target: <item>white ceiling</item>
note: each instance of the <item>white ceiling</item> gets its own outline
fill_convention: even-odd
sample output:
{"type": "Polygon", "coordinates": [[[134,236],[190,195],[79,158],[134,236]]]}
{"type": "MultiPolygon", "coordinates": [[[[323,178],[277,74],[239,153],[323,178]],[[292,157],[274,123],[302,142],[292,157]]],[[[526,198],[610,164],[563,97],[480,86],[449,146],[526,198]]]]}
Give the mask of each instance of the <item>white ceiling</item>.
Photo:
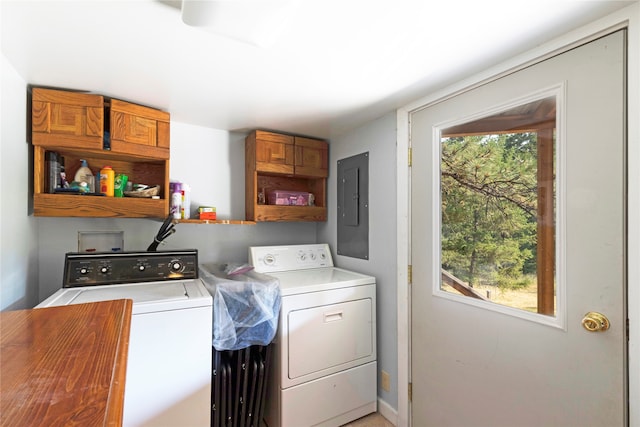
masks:
{"type": "MultiPolygon", "coordinates": [[[[290,22],[280,25],[280,36],[271,46],[261,47],[205,29],[186,25],[181,18],[181,1],[155,0],[10,1],[0,0],[2,53],[29,84],[90,91],[170,111],[172,120],[224,130],[243,131],[255,128],[272,129],[322,137],[334,136],[534,47],[633,2],[591,1],[490,1],[366,0],[290,0],[293,7],[290,22]]],[[[239,35],[248,34],[257,26],[244,21],[226,25],[239,35]]],[[[226,0],[246,3],[239,6],[249,11],[253,0],[226,0]]]]}

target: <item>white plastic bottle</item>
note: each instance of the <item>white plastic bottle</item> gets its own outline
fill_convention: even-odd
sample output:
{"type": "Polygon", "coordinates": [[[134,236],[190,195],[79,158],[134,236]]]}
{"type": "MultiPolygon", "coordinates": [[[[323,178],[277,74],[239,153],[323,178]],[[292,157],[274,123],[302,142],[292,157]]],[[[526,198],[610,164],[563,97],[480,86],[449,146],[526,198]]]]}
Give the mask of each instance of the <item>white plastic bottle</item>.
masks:
{"type": "Polygon", "coordinates": [[[81,166],[76,172],[74,177],[74,181],[79,183],[87,188],[88,192],[95,192],[94,184],[95,180],[91,170],[88,166],[87,161],[81,158],[81,166]]]}

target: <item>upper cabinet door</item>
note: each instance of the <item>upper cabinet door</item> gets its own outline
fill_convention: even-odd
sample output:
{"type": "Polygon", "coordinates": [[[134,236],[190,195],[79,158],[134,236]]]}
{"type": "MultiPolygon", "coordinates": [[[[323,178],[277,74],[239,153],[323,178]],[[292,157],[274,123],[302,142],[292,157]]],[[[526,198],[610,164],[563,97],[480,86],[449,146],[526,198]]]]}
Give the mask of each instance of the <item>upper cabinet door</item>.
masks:
{"type": "Polygon", "coordinates": [[[299,176],[320,177],[328,177],[328,145],[326,141],[301,137],[295,137],[295,174],[299,176]]]}
{"type": "Polygon", "coordinates": [[[112,98],[110,108],[110,137],[111,151],[122,153],[151,155],[162,158],[169,158],[170,140],[169,136],[170,130],[170,113],[147,107],[118,100],[112,98]]]}
{"type": "Polygon", "coordinates": [[[104,98],[98,95],[38,88],[33,88],[32,93],[32,141],[34,145],[92,149],[102,149],[103,143],[104,115],[104,98]]]}
{"type": "Polygon", "coordinates": [[[294,174],[294,137],[291,136],[261,131],[255,131],[256,148],[255,152],[256,156],[256,171],[284,174],[294,174]]]}

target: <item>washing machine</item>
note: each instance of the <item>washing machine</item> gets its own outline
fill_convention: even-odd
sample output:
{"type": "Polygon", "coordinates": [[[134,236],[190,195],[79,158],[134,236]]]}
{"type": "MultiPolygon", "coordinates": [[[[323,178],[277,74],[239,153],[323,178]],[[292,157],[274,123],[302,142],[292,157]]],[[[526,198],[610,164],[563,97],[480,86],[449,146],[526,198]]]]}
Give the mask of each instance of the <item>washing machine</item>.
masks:
{"type": "Polygon", "coordinates": [[[335,267],[328,244],[282,246],[255,246],[249,248],[249,261],[256,271],[279,279],[282,299],[278,330],[274,343],[275,360],[272,367],[264,420],[269,427],[339,426],[377,410],[376,311],[376,285],[374,277],[335,267]]]}
{"type": "Polygon", "coordinates": [[[177,251],[94,253],[70,253],[65,256],[63,287],[35,308],[76,304],[118,299],[133,299],[126,375],[123,426],[210,426],[211,367],[212,299],[198,275],[197,250],[177,251]]]}

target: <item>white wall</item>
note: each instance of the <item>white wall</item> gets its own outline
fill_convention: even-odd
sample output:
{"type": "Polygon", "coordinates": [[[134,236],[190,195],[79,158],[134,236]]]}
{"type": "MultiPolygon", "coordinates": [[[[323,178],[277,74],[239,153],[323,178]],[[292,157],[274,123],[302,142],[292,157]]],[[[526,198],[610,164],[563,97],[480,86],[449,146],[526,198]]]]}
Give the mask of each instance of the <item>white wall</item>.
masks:
{"type": "Polygon", "coordinates": [[[29,216],[31,179],[31,150],[27,140],[27,124],[26,120],[27,100],[26,82],[21,78],[2,54],[0,73],[1,79],[0,100],[0,165],[0,216],[0,310],[29,308],[37,302],[38,288],[37,249],[37,231],[35,219],[29,216]]]}
{"type": "Polygon", "coordinates": [[[394,411],[397,406],[397,345],[396,322],[397,317],[396,296],[397,289],[396,276],[396,114],[392,112],[359,128],[331,140],[330,147],[330,170],[328,184],[328,222],[318,226],[318,241],[329,243],[337,266],[375,276],[377,285],[377,321],[378,397],[394,411]],[[337,185],[336,181],[337,161],[363,152],[369,152],[369,258],[366,260],[336,255],[337,241],[337,212],[336,203],[337,185]],[[391,388],[388,393],[381,388],[380,373],[381,369],[389,372],[391,380],[391,388]]]}
{"type": "Polygon", "coordinates": [[[231,219],[244,219],[244,198],[245,194],[244,179],[244,142],[245,134],[231,133],[226,131],[172,122],[171,127],[171,179],[189,184],[193,188],[191,204],[196,208],[201,205],[216,206],[218,218],[231,219]]]}

